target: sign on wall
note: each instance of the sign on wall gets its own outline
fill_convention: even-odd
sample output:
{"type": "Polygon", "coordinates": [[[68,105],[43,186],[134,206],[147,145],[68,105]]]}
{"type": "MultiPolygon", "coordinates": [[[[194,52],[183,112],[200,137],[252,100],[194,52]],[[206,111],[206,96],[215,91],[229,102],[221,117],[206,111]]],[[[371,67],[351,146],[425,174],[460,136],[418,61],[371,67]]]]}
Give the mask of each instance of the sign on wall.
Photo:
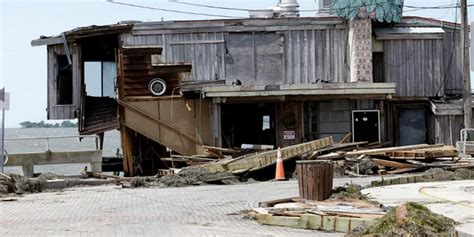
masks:
{"type": "Polygon", "coordinates": [[[10,93],[6,92],[4,94],[4,100],[0,100],[0,110],[4,109],[5,110],[9,110],[10,102],[10,93]]]}

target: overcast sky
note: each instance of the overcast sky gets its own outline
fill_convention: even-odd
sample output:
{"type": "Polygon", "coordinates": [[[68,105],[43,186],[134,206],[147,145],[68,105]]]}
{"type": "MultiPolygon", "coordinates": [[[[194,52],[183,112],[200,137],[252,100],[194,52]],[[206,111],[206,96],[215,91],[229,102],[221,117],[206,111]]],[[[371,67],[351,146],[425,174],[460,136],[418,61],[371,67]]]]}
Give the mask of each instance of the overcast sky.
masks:
{"type": "MultiPolygon", "coordinates": [[[[172,13],[124,6],[109,3],[103,0],[0,0],[0,20],[1,24],[0,41],[0,84],[5,87],[11,94],[11,104],[10,109],[7,113],[6,123],[7,127],[19,127],[19,123],[26,120],[35,121],[46,120],[46,106],[47,100],[46,47],[30,47],[30,41],[42,35],[56,35],[61,32],[81,26],[111,24],[126,20],[155,21],[172,20],[206,19],[210,17],[172,13]]],[[[117,0],[123,2],[163,8],[242,17],[248,16],[245,12],[209,9],[187,6],[163,0],[143,0],[139,1],[123,0],[117,0]]],[[[199,1],[187,0],[190,2],[222,6],[255,9],[261,9],[274,5],[278,0],[209,0],[199,1]]],[[[408,12],[403,15],[416,15],[454,21],[456,15],[454,9],[426,10],[408,12]]],[[[420,6],[438,6],[456,3],[454,0],[405,0],[405,5],[420,6]]],[[[301,9],[316,9],[316,4],[314,0],[300,0],[301,9]]],[[[315,13],[305,12],[302,16],[311,16],[315,13]]],[[[468,3],[473,4],[474,0],[468,0],[468,3]]],[[[474,7],[469,9],[474,12],[474,7]]]]}

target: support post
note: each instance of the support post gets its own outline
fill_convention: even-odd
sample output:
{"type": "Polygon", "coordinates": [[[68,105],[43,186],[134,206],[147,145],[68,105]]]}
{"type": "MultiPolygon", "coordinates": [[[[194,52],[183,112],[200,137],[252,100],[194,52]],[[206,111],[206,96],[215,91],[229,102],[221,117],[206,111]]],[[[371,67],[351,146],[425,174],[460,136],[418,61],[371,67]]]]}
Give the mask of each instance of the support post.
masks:
{"type": "Polygon", "coordinates": [[[5,135],[4,137],[5,130],[4,132],[5,124],[5,109],[2,109],[2,119],[1,136],[1,140],[0,163],[0,172],[3,173],[4,171],[4,158],[5,160],[4,153],[5,155],[4,139],[5,135]]]}
{"type": "Polygon", "coordinates": [[[461,40],[462,44],[463,74],[463,94],[464,116],[464,128],[471,128],[472,111],[472,107],[471,105],[472,101],[471,94],[470,73],[469,62],[469,30],[467,14],[467,0],[461,0],[461,20],[462,26],[461,30],[462,34],[461,40]]]}
{"type": "Polygon", "coordinates": [[[22,164],[22,169],[24,177],[28,178],[32,178],[34,174],[34,165],[30,164],[24,164],[23,166],[22,164]]]}

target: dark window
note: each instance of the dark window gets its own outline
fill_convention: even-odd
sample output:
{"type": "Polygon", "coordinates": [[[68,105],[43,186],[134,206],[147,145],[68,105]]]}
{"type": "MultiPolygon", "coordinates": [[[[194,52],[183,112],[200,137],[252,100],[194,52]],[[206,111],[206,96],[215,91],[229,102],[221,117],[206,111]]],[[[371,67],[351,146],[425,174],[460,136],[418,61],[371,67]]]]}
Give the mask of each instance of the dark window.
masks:
{"type": "Polygon", "coordinates": [[[66,55],[57,55],[57,63],[58,67],[57,78],[57,89],[56,93],[57,97],[57,105],[69,105],[73,104],[73,86],[72,67],[69,63],[66,55]]]}
{"type": "Polygon", "coordinates": [[[384,56],[383,52],[373,52],[373,81],[376,82],[384,82],[384,56]]]}

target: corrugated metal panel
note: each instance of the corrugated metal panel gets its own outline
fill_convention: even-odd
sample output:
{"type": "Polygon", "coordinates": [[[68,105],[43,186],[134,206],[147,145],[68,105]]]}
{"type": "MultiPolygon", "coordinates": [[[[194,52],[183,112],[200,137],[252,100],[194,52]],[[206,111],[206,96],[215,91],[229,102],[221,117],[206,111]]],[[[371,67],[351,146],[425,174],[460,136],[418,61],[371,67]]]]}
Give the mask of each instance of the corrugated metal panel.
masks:
{"type": "Polygon", "coordinates": [[[443,40],[390,40],[384,42],[385,82],[393,82],[397,83],[397,89],[396,96],[409,97],[430,97],[443,95],[444,91],[443,74],[444,76],[443,44],[443,40]]]}
{"type": "Polygon", "coordinates": [[[328,29],[324,30],[315,30],[285,31],[285,83],[290,84],[315,83],[319,81],[340,82],[347,82],[344,66],[347,42],[347,30],[343,29],[328,29]]]}

